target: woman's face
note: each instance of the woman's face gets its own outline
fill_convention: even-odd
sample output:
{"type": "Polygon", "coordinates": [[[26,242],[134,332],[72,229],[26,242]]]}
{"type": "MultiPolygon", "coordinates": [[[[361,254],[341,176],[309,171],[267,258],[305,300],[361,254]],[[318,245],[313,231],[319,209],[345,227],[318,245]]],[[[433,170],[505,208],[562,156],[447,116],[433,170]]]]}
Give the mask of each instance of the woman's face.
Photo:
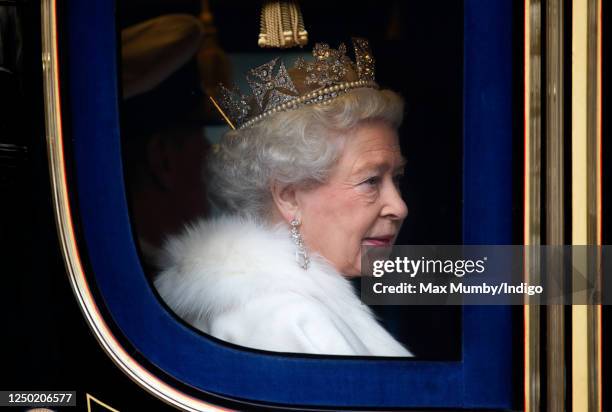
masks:
{"type": "Polygon", "coordinates": [[[401,225],[408,211],[398,188],[398,180],[403,175],[404,160],[401,154],[396,131],[385,123],[376,121],[363,124],[342,139],[345,139],[340,157],[331,172],[328,182],[313,188],[296,192],[296,198],[302,223],[300,231],[309,250],[318,253],[328,260],[336,269],[346,276],[359,276],[361,271],[361,246],[388,246],[394,243],[401,225]]]}

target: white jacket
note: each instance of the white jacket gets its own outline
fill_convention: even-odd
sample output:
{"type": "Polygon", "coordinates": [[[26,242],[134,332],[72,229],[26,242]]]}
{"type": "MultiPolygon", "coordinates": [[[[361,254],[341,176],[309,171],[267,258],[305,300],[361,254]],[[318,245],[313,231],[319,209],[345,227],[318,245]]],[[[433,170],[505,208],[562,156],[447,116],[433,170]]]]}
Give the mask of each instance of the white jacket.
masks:
{"type": "Polygon", "coordinates": [[[295,261],[295,247],[286,228],[270,229],[253,221],[232,217],[223,217],[213,220],[203,221],[191,226],[180,236],[171,239],[167,242],[161,262],[163,270],[155,281],[155,286],[166,303],[179,316],[199,330],[223,340],[242,346],[271,351],[318,354],[392,356],[413,356],[377,322],[369,308],[360,301],[349,282],[339,273],[320,258],[312,257],[308,270],[301,269],[295,261]]]}

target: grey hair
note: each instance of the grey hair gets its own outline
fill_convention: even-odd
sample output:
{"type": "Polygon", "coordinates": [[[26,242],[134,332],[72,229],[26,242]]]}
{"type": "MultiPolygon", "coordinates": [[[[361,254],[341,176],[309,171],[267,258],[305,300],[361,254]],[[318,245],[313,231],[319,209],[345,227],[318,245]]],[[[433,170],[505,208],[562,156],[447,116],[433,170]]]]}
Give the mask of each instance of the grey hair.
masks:
{"type": "Polygon", "coordinates": [[[303,106],[298,109],[276,113],[247,128],[227,132],[222,138],[217,148],[208,160],[209,197],[212,203],[224,212],[265,220],[269,215],[272,200],[271,185],[275,183],[304,187],[324,183],[340,154],[343,140],[337,138],[347,135],[353,129],[363,122],[384,121],[396,130],[403,119],[403,99],[397,94],[389,90],[378,90],[370,88],[363,88],[353,90],[325,104],[303,106]]]}

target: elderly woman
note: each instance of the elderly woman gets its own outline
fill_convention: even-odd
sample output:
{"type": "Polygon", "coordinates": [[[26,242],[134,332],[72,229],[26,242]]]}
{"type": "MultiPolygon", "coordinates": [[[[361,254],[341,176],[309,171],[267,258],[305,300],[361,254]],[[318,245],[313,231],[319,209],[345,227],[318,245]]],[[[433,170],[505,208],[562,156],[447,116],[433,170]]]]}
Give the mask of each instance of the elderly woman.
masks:
{"type": "Polygon", "coordinates": [[[221,103],[226,120],[239,128],[227,133],[210,161],[210,198],[226,213],[223,217],[198,223],[167,243],[164,270],[154,282],[164,301],[182,318],[205,333],[234,344],[263,350],[300,353],[344,355],[411,356],[377,321],[368,307],[361,303],[348,279],[361,274],[361,252],[363,246],[389,246],[394,242],[408,210],[397,187],[405,165],[398,143],[397,129],[402,119],[403,104],[400,97],[391,91],[378,89],[373,79],[373,61],[365,40],[354,39],[356,63],[347,57],[343,45],[337,51],[319,43],[313,51],[314,62],[299,61],[289,72],[282,63],[273,76],[278,59],[250,71],[247,78],[255,95],[250,100],[235,91],[226,91],[221,103]]]}

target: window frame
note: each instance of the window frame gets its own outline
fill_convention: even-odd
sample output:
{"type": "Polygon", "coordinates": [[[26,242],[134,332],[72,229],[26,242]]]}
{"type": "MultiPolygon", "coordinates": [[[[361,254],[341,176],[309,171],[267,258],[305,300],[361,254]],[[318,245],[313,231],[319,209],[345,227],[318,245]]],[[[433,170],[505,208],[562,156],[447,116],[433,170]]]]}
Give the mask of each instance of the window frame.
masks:
{"type": "MultiPolygon", "coordinates": [[[[206,399],[207,393],[261,403],[320,407],[511,408],[512,384],[512,321],[510,307],[463,307],[463,360],[455,362],[439,362],[397,358],[314,356],[274,353],[241,348],[203,335],[176,318],[159,300],[143,273],[131,232],[123,175],[120,133],[119,53],[114,0],[73,0],[61,13],[60,73],[62,113],[60,117],[70,141],[65,137],[58,149],[71,161],[67,182],[67,196],[55,201],[68,202],[72,214],[59,223],[75,235],[82,273],[72,273],[74,290],[92,330],[97,333],[102,345],[128,375],[151,382],[145,388],[160,397],[177,399],[182,396],[206,399]]],[[[512,0],[464,0],[464,240],[465,244],[510,244],[512,240],[512,0]],[[485,168],[487,175],[478,174],[485,168]]],[[[60,167],[68,170],[65,158],[60,160],[60,167]]]]}

